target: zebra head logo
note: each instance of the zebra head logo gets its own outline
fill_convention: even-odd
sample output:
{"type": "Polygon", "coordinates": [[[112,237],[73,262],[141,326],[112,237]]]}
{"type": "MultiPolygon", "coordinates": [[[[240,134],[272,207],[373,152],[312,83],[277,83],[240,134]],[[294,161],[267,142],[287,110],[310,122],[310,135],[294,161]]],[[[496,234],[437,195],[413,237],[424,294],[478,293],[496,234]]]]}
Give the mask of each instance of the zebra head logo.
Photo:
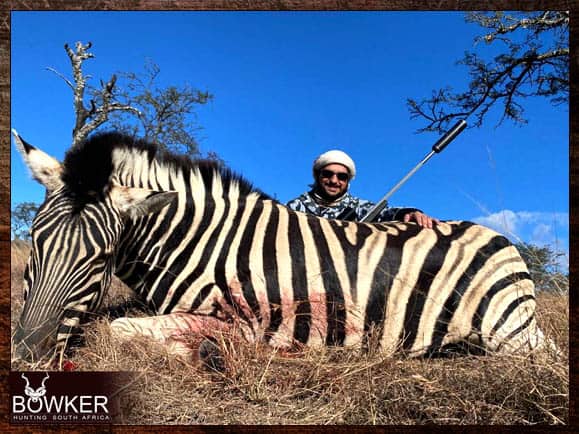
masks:
{"type": "Polygon", "coordinates": [[[36,389],[30,387],[30,383],[27,377],[22,373],[21,377],[26,381],[25,393],[34,403],[38,402],[46,393],[45,381],[49,378],[49,373],[46,373],[46,377],[43,379],[40,387],[36,389]]]}

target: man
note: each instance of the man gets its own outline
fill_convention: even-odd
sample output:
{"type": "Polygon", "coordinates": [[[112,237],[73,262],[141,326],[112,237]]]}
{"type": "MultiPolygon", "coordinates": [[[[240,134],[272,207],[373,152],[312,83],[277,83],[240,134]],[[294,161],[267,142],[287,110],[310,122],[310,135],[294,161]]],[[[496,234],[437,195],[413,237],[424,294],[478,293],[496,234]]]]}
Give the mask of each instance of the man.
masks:
{"type": "MultiPolygon", "coordinates": [[[[356,176],[356,168],[352,159],[345,153],[339,150],[332,150],[322,154],[314,161],[313,168],[314,183],[311,190],[288,202],[287,206],[291,209],[331,219],[343,219],[359,221],[372,209],[374,203],[352,196],[348,191],[350,181],[356,176]]],[[[440,221],[427,215],[415,208],[393,208],[385,207],[373,221],[378,222],[397,220],[407,222],[415,222],[426,228],[431,228],[440,221]]]]}

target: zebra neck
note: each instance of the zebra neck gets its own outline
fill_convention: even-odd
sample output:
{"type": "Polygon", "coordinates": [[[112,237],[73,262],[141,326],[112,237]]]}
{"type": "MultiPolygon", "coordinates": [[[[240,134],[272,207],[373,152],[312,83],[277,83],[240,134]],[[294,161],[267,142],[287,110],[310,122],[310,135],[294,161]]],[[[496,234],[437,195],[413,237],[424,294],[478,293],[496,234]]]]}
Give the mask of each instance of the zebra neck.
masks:
{"type": "Polygon", "coordinates": [[[156,311],[161,312],[165,303],[166,293],[181,291],[197,285],[199,281],[207,280],[211,269],[215,269],[215,264],[211,264],[213,256],[211,252],[219,251],[227,242],[226,235],[243,214],[256,207],[260,202],[269,202],[254,196],[242,197],[232,188],[225,197],[222,190],[213,191],[209,194],[179,194],[178,200],[157,214],[128,223],[118,250],[117,275],[156,311]]]}

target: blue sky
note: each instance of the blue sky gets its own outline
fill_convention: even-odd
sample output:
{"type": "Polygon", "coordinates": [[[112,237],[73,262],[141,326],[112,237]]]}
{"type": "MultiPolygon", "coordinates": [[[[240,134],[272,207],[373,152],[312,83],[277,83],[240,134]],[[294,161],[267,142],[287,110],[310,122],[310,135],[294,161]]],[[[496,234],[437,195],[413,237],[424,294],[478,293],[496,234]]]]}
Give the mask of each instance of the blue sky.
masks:
{"type": "MultiPolygon", "coordinates": [[[[148,58],[161,67],[160,83],[166,86],[187,84],[214,94],[214,100],[197,111],[197,121],[204,127],[199,136],[202,152],[214,151],[232,168],[284,203],[308,189],[313,158],[328,149],[342,149],[354,158],[359,172],[351,187],[351,193],[376,202],[427,154],[438,137],[436,133],[415,134],[424,123],[410,119],[405,98],[421,99],[444,85],[464,90],[469,80],[466,69],[455,64],[470,49],[482,29],[464,21],[464,12],[110,12],[13,12],[11,18],[11,125],[28,141],[61,160],[70,143],[73,123],[72,93],[63,80],[46,68],[52,67],[70,78],[70,64],[63,45],[92,41],[95,58],[84,63],[84,69],[95,84],[120,71],[140,72],[148,58]]],[[[493,112],[482,128],[465,130],[443,153],[435,156],[390,199],[393,206],[415,206],[438,218],[478,221],[518,239],[568,252],[569,145],[568,106],[554,106],[542,98],[524,101],[528,125],[516,126],[506,122],[497,128],[498,111],[493,112]]],[[[42,202],[44,190],[30,179],[18,153],[12,145],[12,206],[24,201],[42,202]]],[[[494,47],[475,46],[481,53],[494,54],[494,47]]]]}

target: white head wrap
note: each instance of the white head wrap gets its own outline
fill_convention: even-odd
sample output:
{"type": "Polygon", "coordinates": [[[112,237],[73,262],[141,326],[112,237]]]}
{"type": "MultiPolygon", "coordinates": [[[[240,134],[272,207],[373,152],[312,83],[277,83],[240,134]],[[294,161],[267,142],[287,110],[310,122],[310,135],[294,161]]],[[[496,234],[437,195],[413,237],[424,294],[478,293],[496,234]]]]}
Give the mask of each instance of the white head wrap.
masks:
{"type": "Polygon", "coordinates": [[[339,150],[331,150],[324,153],[319,156],[314,160],[313,165],[314,179],[318,171],[324,167],[330,164],[340,164],[344,166],[348,169],[350,176],[350,180],[354,179],[356,172],[356,168],[353,160],[345,153],[339,150]]]}

